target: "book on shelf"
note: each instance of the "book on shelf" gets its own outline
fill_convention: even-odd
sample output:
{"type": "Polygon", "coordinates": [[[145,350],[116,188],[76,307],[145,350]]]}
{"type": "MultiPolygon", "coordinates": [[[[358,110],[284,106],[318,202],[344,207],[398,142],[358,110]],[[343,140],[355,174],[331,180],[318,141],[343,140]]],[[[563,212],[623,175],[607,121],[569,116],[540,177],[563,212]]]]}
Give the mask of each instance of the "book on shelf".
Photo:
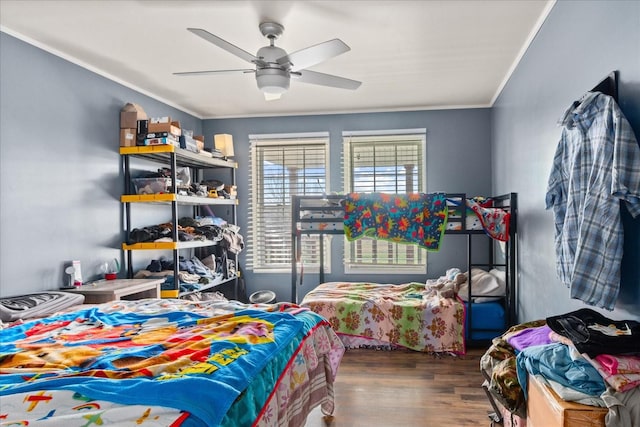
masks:
{"type": "Polygon", "coordinates": [[[147,133],[146,135],[146,139],[159,138],[169,137],[173,137],[173,135],[171,133],[167,132],[156,132],[152,133],[147,133]]]}

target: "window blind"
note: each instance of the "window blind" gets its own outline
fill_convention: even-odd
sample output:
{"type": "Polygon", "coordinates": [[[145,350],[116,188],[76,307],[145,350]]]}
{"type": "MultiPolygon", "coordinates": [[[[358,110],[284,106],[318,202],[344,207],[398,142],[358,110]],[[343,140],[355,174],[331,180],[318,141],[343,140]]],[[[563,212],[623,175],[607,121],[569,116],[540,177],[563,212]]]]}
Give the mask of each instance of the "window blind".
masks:
{"type": "MultiPolygon", "coordinates": [[[[273,271],[290,269],[291,261],[291,195],[320,195],[325,194],[327,187],[328,134],[314,134],[310,136],[290,136],[284,135],[251,137],[251,165],[252,176],[250,181],[251,201],[248,240],[247,267],[254,270],[273,271]]],[[[317,236],[303,239],[301,248],[305,266],[318,265],[319,258],[317,236]]]]}
{"type": "MultiPolygon", "coordinates": [[[[388,131],[377,133],[356,134],[350,133],[343,134],[344,158],[344,172],[345,192],[369,193],[373,192],[394,193],[402,193],[423,192],[426,187],[425,159],[426,155],[426,129],[406,131],[388,131]]],[[[345,268],[346,272],[422,273],[426,271],[426,251],[414,245],[405,245],[367,238],[363,238],[353,242],[346,242],[345,253],[345,268]]]]}

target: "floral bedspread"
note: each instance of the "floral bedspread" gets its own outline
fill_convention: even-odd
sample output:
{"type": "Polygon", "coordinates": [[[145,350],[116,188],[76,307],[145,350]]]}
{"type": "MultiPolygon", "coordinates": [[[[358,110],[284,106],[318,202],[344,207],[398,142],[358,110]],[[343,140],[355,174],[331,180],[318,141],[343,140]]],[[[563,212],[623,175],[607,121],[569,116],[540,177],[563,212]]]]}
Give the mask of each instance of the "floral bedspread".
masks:
{"type": "Polygon", "coordinates": [[[326,318],[338,335],[359,336],[419,351],[430,352],[450,352],[462,354],[465,352],[464,337],[464,306],[456,299],[444,298],[419,283],[410,283],[398,285],[387,284],[330,282],[322,284],[306,295],[301,304],[326,318]]]}

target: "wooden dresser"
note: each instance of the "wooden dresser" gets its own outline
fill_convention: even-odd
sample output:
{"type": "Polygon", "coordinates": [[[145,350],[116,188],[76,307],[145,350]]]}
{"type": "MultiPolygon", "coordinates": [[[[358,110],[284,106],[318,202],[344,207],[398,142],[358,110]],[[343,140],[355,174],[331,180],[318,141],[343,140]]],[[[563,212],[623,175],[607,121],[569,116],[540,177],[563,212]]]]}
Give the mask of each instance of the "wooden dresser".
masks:
{"type": "Polygon", "coordinates": [[[605,417],[608,412],[607,408],[597,407],[564,401],[547,385],[542,383],[533,376],[529,375],[529,381],[527,407],[527,427],[605,427],[605,417]]]}

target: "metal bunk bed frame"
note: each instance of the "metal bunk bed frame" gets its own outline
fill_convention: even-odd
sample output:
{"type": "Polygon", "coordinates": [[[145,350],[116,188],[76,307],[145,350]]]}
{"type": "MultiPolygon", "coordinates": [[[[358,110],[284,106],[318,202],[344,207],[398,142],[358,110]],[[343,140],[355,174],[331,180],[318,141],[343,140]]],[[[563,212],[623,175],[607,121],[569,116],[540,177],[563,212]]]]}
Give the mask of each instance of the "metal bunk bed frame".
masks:
{"type": "MultiPolygon", "coordinates": [[[[454,217],[450,216],[448,222],[459,223],[458,230],[445,230],[445,234],[462,235],[467,235],[467,271],[470,272],[472,267],[487,268],[501,268],[505,270],[506,292],[504,299],[505,314],[507,326],[511,326],[517,322],[516,304],[517,282],[517,193],[510,193],[498,196],[489,197],[493,202],[493,207],[510,211],[509,238],[505,243],[504,260],[496,260],[496,240],[487,235],[484,230],[466,230],[466,201],[467,197],[465,193],[446,193],[447,200],[452,200],[459,204],[459,215],[454,217]],[[475,263],[472,259],[474,245],[472,239],[474,235],[485,235],[488,240],[488,263],[475,263]]],[[[298,259],[301,249],[300,239],[302,235],[319,235],[319,260],[320,264],[319,277],[320,283],[324,283],[324,242],[323,235],[339,235],[344,234],[344,229],[303,229],[302,225],[306,223],[317,224],[324,222],[335,222],[338,217],[341,221],[344,215],[342,205],[343,195],[293,195],[292,200],[292,215],[291,238],[292,259],[291,268],[291,301],[298,304],[298,259]],[[311,213],[315,212],[328,214],[329,219],[305,218],[301,216],[302,212],[311,213]]],[[[469,303],[467,308],[466,325],[469,340],[473,341],[471,328],[473,312],[473,304],[469,303]]],[[[475,297],[482,296],[472,294],[471,273],[467,281],[469,281],[467,301],[471,301],[475,297]]],[[[472,332],[483,332],[479,328],[472,332]]]]}

